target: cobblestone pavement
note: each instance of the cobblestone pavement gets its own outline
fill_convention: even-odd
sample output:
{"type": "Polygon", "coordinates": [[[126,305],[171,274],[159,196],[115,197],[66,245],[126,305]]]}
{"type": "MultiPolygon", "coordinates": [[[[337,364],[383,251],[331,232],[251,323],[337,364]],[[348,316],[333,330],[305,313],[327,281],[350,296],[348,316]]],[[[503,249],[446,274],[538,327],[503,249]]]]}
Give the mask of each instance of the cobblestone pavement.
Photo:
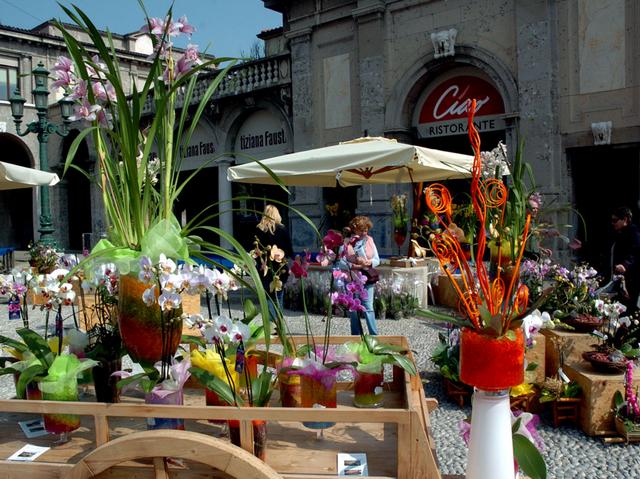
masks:
{"type": "MultiPolygon", "coordinates": [[[[601,439],[588,437],[579,430],[571,427],[552,428],[548,417],[543,412],[543,421],[539,429],[545,444],[544,457],[546,461],[550,478],[637,479],[640,475],[640,445],[604,444],[601,439]]],[[[440,405],[431,415],[432,429],[442,472],[449,474],[464,474],[467,450],[458,433],[459,422],[470,413],[470,407],[460,408],[445,397],[440,376],[429,358],[438,340],[439,326],[414,318],[397,320],[378,320],[381,335],[404,335],[408,337],[416,358],[427,396],[436,398],[440,405]]],[[[0,303],[0,334],[15,337],[15,328],[22,326],[20,321],[7,321],[6,305],[0,303]]],[[[294,334],[304,334],[304,324],[302,313],[286,310],[285,315],[288,326],[294,334]]],[[[11,377],[0,377],[0,398],[13,398],[15,392],[11,377]]],[[[332,334],[349,334],[348,318],[334,318],[332,325],[332,334]]],[[[44,331],[42,312],[34,311],[31,318],[31,324],[39,333],[44,331]]],[[[310,316],[315,334],[322,334],[325,324],[320,316],[310,316]]]]}

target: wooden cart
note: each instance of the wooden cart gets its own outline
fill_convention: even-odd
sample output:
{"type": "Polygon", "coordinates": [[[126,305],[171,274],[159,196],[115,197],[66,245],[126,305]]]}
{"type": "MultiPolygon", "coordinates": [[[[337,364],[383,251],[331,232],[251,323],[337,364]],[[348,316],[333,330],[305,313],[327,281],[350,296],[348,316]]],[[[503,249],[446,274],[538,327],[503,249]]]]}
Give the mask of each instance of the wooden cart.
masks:
{"type": "MultiPolygon", "coordinates": [[[[425,398],[421,380],[395,367],[393,381],[386,383],[384,409],[359,409],[352,406],[352,382],[338,382],[338,405],[337,409],[286,408],[278,407],[277,391],[272,400],[273,407],[257,408],[206,407],[202,390],[194,389],[185,390],[185,406],[145,405],[141,398],[125,397],[121,403],[69,402],[6,400],[0,401],[2,416],[0,423],[0,464],[3,478],[33,479],[106,477],[113,478],[191,478],[211,477],[247,479],[251,478],[324,479],[337,478],[337,452],[363,452],[368,455],[369,477],[380,479],[441,478],[436,461],[435,448],[430,432],[429,411],[438,406],[435,400],[425,398]],[[54,436],[26,440],[16,421],[33,418],[33,413],[69,413],[82,415],[82,426],[72,433],[69,443],[53,447],[54,436]],[[253,450],[252,419],[268,420],[266,464],[247,452],[253,450]],[[209,423],[208,419],[240,419],[241,448],[232,445],[224,438],[219,438],[221,426],[209,423]],[[52,447],[34,462],[13,462],[4,460],[27,443],[52,447]],[[145,417],[185,418],[186,431],[164,430],[146,431],[145,417]],[[301,421],[336,422],[320,436],[317,431],[305,428],[301,421]]],[[[405,337],[381,337],[387,343],[408,347],[405,337]]],[[[330,342],[337,345],[354,338],[350,337],[333,337],[330,342]]]]}

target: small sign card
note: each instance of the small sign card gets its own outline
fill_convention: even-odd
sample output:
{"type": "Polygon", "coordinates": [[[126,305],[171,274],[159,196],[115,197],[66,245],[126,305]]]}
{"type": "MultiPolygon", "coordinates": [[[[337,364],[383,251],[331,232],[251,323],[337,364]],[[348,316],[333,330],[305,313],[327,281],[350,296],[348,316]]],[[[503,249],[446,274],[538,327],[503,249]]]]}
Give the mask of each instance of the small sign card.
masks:
{"type": "Polygon", "coordinates": [[[49,433],[45,430],[43,418],[36,419],[27,421],[22,421],[18,422],[20,427],[27,438],[33,438],[43,436],[49,433]]]}
{"type": "Polygon", "coordinates": [[[44,447],[28,444],[27,444],[12,455],[7,460],[14,461],[33,461],[41,455],[50,449],[49,447],[44,447]]]}
{"type": "Polygon", "coordinates": [[[367,458],[365,453],[338,453],[337,466],[338,472],[338,476],[345,477],[367,477],[368,475],[367,458]]]}

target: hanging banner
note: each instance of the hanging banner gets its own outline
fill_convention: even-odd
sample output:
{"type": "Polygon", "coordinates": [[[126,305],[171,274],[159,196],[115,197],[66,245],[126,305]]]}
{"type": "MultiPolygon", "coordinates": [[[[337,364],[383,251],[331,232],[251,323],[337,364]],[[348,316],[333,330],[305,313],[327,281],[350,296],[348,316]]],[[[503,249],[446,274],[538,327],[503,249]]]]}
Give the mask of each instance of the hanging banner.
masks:
{"type": "Polygon", "coordinates": [[[455,135],[467,134],[467,111],[472,99],[476,99],[476,111],[474,123],[479,132],[501,130],[505,128],[505,122],[502,116],[505,112],[504,103],[500,94],[492,84],[481,78],[473,76],[458,76],[446,80],[434,88],[425,100],[420,110],[417,128],[419,137],[428,138],[455,135]]]}

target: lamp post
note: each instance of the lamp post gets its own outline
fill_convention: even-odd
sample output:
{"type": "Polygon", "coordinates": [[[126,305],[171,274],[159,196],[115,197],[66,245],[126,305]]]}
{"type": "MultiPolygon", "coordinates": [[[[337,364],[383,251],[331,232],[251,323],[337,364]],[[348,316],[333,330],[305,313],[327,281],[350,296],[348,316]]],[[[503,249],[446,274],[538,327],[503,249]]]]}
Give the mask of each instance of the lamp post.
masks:
{"type": "MultiPolygon", "coordinates": [[[[40,170],[48,172],[48,151],[47,147],[49,135],[54,133],[63,137],[67,136],[73,102],[65,97],[59,101],[63,121],[63,125],[56,125],[48,122],[48,78],[49,72],[41,61],[32,72],[36,86],[32,91],[38,119],[28,124],[25,131],[21,133],[21,126],[24,109],[25,99],[21,97],[19,88],[16,89],[10,99],[11,109],[18,136],[23,137],[31,133],[37,133],[39,145],[40,170]]],[[[49,185],[40,186],[40,209],[39,224],[40,242],[49,245],[55,245],[53,234],[55,230],[52,223],[51,216],[49,194],[49,185]]]]}

